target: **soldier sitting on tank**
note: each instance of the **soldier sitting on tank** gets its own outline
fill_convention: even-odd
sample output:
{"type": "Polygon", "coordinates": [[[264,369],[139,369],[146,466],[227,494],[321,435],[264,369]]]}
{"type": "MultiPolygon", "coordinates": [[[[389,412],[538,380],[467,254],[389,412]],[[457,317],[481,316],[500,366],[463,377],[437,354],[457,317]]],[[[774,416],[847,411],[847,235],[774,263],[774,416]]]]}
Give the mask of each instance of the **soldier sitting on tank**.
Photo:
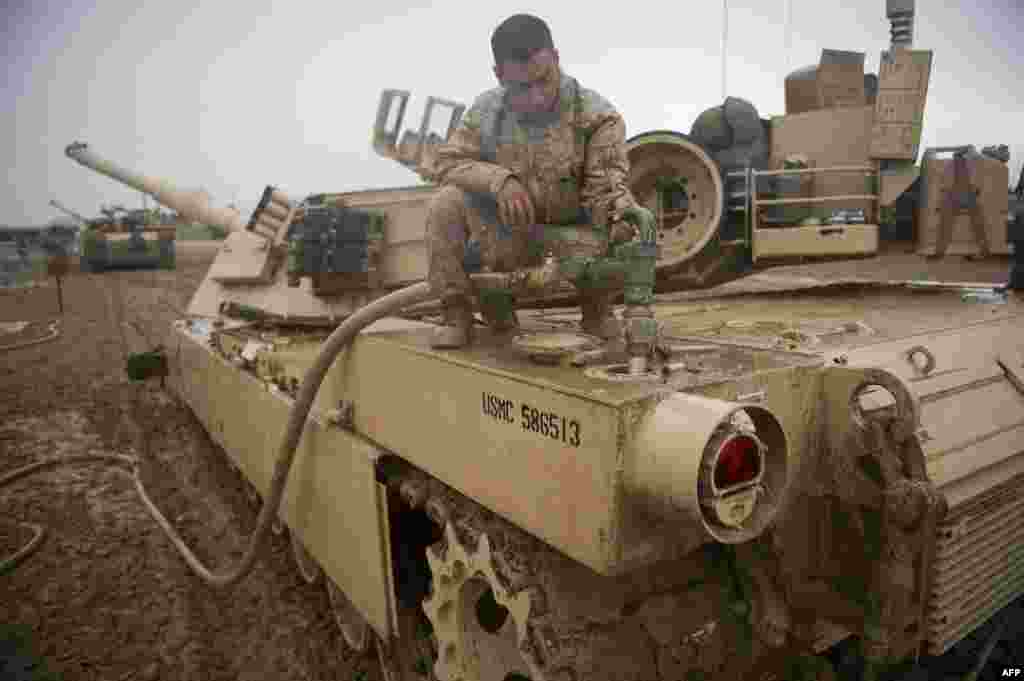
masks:
{"type": "MultiPolygon", "coordinates": [[[[606,225],[612,244],[632,238],[637,231],[624,217],[632,217],[638,207],[626,184],[629,171],[623,119],[608,101],[561,71],[548,26],[537,17],[520,13],[500,23],[491,38],[495,74],[501,87],[480,94],[449,139],[424,161],[425,175],[442,187],[429,205],[426,228],[429,257],[428,280],[434,294],[442,300],[444,323],[435,332],[430,344],[440,348],[460,347],[472,342],[472,303],[476,293],[468,274],[483,270],[505,272],[540,263],[548,255],[597,255],[607,249],[607,241],[598,239],[589,225],[606,225]],[[575,242],[544,243],[544,225],[582,225],[575,242]]],[[[607,339],[619,333],[612,303],[615,292],[581,291],[584,331],[607,339]]],[[[479,302],[485,321],[498,333],[518,328],[512,296],[482,291],[479,302]]]]}

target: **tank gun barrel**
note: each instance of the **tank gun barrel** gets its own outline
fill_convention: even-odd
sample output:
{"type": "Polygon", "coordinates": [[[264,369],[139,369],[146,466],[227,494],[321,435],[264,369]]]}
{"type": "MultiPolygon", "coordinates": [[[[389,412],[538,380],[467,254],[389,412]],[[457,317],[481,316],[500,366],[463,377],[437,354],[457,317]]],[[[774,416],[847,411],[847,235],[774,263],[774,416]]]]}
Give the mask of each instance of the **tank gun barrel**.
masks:
{"type": "Polygon", "coordinates": [[[186,191],[178,188],[168,181],[132,171],[101,157],[91,150],[86,143],[76,142],[66,146],[65,154],[82,165],[121,183],[145,193],[151,196],[162,205],[193,221],[209,225],[215,225],[231,231],[244,229],[245,224],[238,212],[232,209],[212,206],[208,193],[200,190],[186,191]]]}
{"type": "Polygon", "coordinates": [[[68,215],[75,219],[82,226],[88,226],[89,222],[88,219],[67,207],[55,199],[48,202],[51,206],[68,215]]]}

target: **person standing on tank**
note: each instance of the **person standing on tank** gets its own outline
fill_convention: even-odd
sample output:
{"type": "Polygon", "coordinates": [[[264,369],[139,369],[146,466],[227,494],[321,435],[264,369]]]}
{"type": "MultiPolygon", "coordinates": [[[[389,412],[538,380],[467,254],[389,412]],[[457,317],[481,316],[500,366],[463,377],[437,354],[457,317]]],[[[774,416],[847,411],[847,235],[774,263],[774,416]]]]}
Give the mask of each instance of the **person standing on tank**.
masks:
{"type": "MultiPolygon", "coordinates": [[[[442,187],[429,204],[426,227],[429,264],[428,281],[435,296],[441,298],[444,320],[431,339],[432,347],[457,348],[472,342],[474,288],[468,275],[480,270],[509,271],[541,262],[545,256],[544,225],[581,225],[580,235],[591,225],[607,225],[612,243],[631,239],[640,208],[628,188],[629,165],[626,152],[624,120],[609,102],[562,71],[549,28],[541,18],[520,13],[503,21],[492,34],[493,71],[500,86],[477,97],[447,142],[428,155],[423,164],[424,176],[442,187]]],[[[619,333],[610,295],[581,293],[584,331],[607,338],[619,333]]],[[[487,293],[480,298],[481,311],[490,328],[500,332],[516,329],[515,302],[508,294],[487,293]]],[[[577,254],[598,255],[596,240],[584,238],[574,246],[577,254]]]]}

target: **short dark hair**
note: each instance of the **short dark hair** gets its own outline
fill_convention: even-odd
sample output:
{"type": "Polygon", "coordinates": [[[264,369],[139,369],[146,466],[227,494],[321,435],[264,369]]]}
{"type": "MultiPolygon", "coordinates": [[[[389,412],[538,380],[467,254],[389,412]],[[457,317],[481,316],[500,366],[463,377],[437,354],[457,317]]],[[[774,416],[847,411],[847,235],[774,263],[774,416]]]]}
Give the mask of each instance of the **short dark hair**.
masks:
{"type": "Polygon", "coordinates": [[[499,65],[506,61],[526,62],[539,50],[554,47],[550,31],[546,23],[541,19],[535,16],[527,14],[517,14],[506,19],[497,27],[492,35],[491,43],[495,64],[499,65]]]}

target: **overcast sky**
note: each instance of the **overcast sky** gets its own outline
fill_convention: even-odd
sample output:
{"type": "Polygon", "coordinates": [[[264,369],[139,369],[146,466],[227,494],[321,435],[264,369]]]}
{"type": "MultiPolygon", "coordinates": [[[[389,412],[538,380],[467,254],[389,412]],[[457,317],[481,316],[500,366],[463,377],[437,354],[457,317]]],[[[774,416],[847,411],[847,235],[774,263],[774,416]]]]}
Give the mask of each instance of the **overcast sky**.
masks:
{"type": "MultiPolygon", "coordinates": [[[[245,216],[254,208],[265,185],[275,184],[296,198],[312,193],[417,184],[416,175],[370,150],[370,135],[381,88],[412,90],[405,127],[417,125],[427,94],[470,103],[479,92],[494,86],[489,41],[492,30],[506,15],[533,12],[548,20],[565,70],[612,101],[625,117],[629,135],[662,127],[687,132],[698,113],[721,102],[722,3],[633,1],[616,10],[596,11],[594,3],[495,4],[384,0],[368,3],[293,1],[228,2],[108,0],[98,4],[16,0],[6,3],[0,46],[5,71],[0,109],[0,146],[6,166],[6,181],[0,188],[0,225],[40,224],[59,214],[47,204],[54,197],[87,216],[97,215],[101,203],[121,202],[130,208],[142,207],[142,196],[65,158],[63,148],[72,141],[86,141],[98,154],[143,173],[165,177],[187,188],[202,186],[222,205],[236,200],[245,216]]],[[[1010,144],[1013,180],[1024,156],[1024,11],[1019,0],[976,0],[959,8],[946,0],[918,0],[913,47],[935,51],[921,146],[1010,144]]],[[[880,52],[890,44],[884,0],[792,0],[791,40],[786,51],[784,0],[729,0],[727,94],[752,100],[763,117],[784,113],[783,77],[793,69],[818,62],[822,48],[865,51],[868,71],[877,73],[880,52]]]]}

